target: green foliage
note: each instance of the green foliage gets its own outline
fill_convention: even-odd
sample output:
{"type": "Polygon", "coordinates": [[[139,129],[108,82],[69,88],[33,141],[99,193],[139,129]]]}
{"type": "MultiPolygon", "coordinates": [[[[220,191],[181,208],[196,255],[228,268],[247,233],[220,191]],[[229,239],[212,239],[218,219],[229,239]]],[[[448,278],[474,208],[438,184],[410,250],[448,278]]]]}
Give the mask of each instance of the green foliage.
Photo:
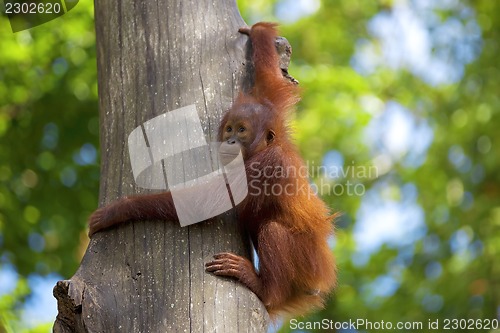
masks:
{"type": "MultiPolygon", "coordinates": [[[[410,245],[400,246],[385,244],[363,262],[354,235],[365,196],[322,194],[333,209],[344,213],[339,219],[334,251],[339,265],[339,286],[325,309],[304,320],[330,319],[341,322],[362,318],[372,321],[419,321],[427,323],[428,319],[496,318],[500,300],[500,233],[500,183],[498,151],[499,144],[500,72],[498,57],[500,46],[500,3],[496,1],[467,1],[481,28],[481,52],[473,62],[466,66],[464,76],[456,83],[430,85],[407,69],[381,65],[368,75],[360,74],[350,65],[360,41],[374,42],[375,47],[382,47],[369,31],[368,23],[377,13],[393,11],[393,1],[323,0],[318,11],[282,27],[282,32],[295,48],[290,73],[300,81],[304,94],[294,121],[295,135],[304,159],[312,165],[321,166],[328,151],[336,150],[344,157],[344,165],[369,166],[376,164],[377,153],[366,138],[367,129],[384,111],[389,103],[397,103],[407,109],[415,119],[427,122],[433,131],[433,140],[422,162],[416,165],[406,163],[404,154],[376,177],[349,176],[345,179],[362,185],[382,199],[400,203],[404,195],[403,186],[410,184],[417,194],[416,202],[424,212],[425,234],[410,245]],[[389,296],[378,293],[386,276],[397,280],[397,286],[389,296]],[[458,237],[466,242],[466,250],[455,250],[451,244],[458,237]],[[449,157],[454,152],[463,163],[455,166],[449,157]],[[438,266],[439,274],[429,274],[438,266]]],[[[85,226],[88,215],[96,207],[99,177],[98,162],[94,157],[98,144],[97,87],[92,3],[80,2],[69,14],[34,29],[12,34],[5,17],[0,18],[0,265],[13,264],[21,276],[14,291],[0,297],[0,332],[16,332],[27,329],[18,322],[21,307],[30,290],[25,278],[30,273],[46,274],[54,271],[68,278],[74,273],[86,245],[85,226]]],[[[240,11],[249,24],[262,20],[278,20],[274,14],[286,1],[239,1],[240,11]]],[[[458,13],[444,9],[435,12],[441,21],[458,17],[458,13]]],[[[333,179],[315,173],[313,181],[331,184],[333,179]]],[[[282,330],[291,331],[286,321],[282,330]]]]}
{"type": "Polygon", "coordinates": [[[22,277],[18,282],[24,285],[23,291],[0,297],[0,333],[3,327],[9,332],[21,332],[14,319],[19,315],[19,308],[28,290],[24,277],[32,273],[45,274],[56,272],[68,278],[75,272],[86,245],[87,239],[85,233],[86,219],[97,203],[99,172],[98,163],[93,156],[98,145],[97,87],[95,53],[95,35],[93,29],[93,8],[91,3],[81,2],[68,14],[36,28],[13,34],[6,18],[0,16],[0,269],[7,263],[13,264],[22,277]]]}
{"type": "MultiPolygon", "coordinates": [[[[294,125],[304,159],[320,165],[326,153],[334,148],[341,153],[346,165],[351,161],[369,166],[377,157],[365,138],[367,125],[381,114],[387,103],[396,102],[408,109],[418,119],[426,120],[432,127],[434,138],[422,164],[418,166],[405,165],[403,157],[375,179],[369,178],[361,180],[368,192],[378,182],[398,202],[403,184],[414,184],[418,194],[417,202],[424,211],[426,234],[409,247],[384,245],[363,264],[359,264],[358,245],[353,237],[363,196],[323,195],[333,209],[343,211],[339,221],[334,251],[339,265],[339,287],[327,307],[304,321],[331,319],[338,323],[361,318],[375,322],[422,321],[426,326],[429,319],[459,319],[498,318],[500,265],[497,259],[500,247],[498,233],[500,224],[498,159],[500,104],[500,78],[498,56],[500,36],[499,3],[491,1],[471,1],[465,2],[473,11],[481,30],[482,43],[480,56],[466,67],[464,75],[459,82],[432,86],[405,69],[394,69],[387,63],[368,75],[358,74],[351,66],[357,43],[361,40],[374,41],[378,48],[382,47],[368,31],[368,21],[379,12],[392,12],[392,1],[324,1],[317,12],[292,24],[282,26],[282,34],[290,40],[294,50],[290,72],[301,82],[304,94],[294,125]],[[398,288],[389,296],[379,296],[380,283],[387,276],[396,277],[398,288]],[[462,236],[469,245],[466,251],[453,250],[452,240],[462,236]],[[458,151],[463,165],[454,166],[449,155],[458,151]],[[442,270],[435,276],[429,273],[434,266],[442,270]]],[[[460,14],[446,9],[435,11],[443,22],[460,14]]],[[[272,17],[268,11],[279,7],[279,0],[273,8],[267,2],[262,17],[272,17]]],[[[281,331],[292,331],[286,321],[281,331]]],[[[320,176],[314,179],[318,185],[326,179],[320,176]]],[[[249,15],[250,24],[259,19],[249,15]]]]}
{"type": "Polygon", "coordinates": [[[20,326],[17,322],[18,313],[18,309],[22,301],[29,292],[29,288],[26,279],[20,279],[12,293],[0,296],[0,332],[6,332],[10,333],[19,331],[20,326]]]}
{"type": "Polygon", "coordinates": [[[85,226],[86,216],[95,208],[98,182],[98,162],[83,163],[78,156],[82,147],[89,143],[97,147],[98,135],[97,90],[92,6],[82,2],[70,14],[33,29],[14,34],[8,31],[8,21],[2,17],[0,25],[2,31],[0,69],[0,142],[2,149],[0,153],[0,214],[1,249],[3,258],[13,263],[22,275],[35,272],[44,274],[55,271],[69,277],[76,268],[80,257],[79,240],[85,226]]]}
{"type": "MultiPolygon", "coordinates": [[[[319,11],[292,24],[282,27],[283,34],[290,40],[294,48],[292,74],[302,83],[304,95],[295,124],[296,136],[305,159],[321,164],[323,156],[333,148],[343,155],[345,163],[371,164],[376,156],[364,137],[367,125],[384,110],[366,111],[366,99],[372,100],[371,106],[395,101],[409,110],[419,119],[426,119],[433,129],[434,139],[421,166],[404,165],[404,156],[376,179],[369,178],[362,180],[368,191],[377,183],[383,184],[386,193],[391,188],[397,199],[403,184],[414,184],[418,194],[417,202],[425,213],[426,235],[409,247],[384,245],[363,264],[357,264],[357,245],[353,235],[363,198],[358,196],[323,195],[332,208],[344,212],[338,223],[335,251],[339,266],[339,286],[328,307],[303,321],[331,319],[338,323],[361,318],[376,322],[421,321],[426,325],[429,319],[460,319],[497,318],[497,310],[500,303],[499,285],[500,267],[498,257],[499,204],[498,147],[499,140],[500,80],[497,52],[500,38],[500,21],[495,14],[500,10],[500,3],[488,1],[468,2],[475,14],[482,31],[482,51],[477,59],[467,67],[459,83],[432,86],[405,70],[382,66],[368,76],[359,74],[351,68],[357,40],[375,40],[367,31],[368,20],[378,13],[391,10],[391,2],[341,1],[323,1],[319,11]],[[399,285],[390,296],[382,296],[377,292],[385,276],[395,277],[399,285]],[[470,162],[470,167],[455,167],[448,156],[457,148],[470,162]],[[470,246],[467,250],[454,251],[451,244],[457,235],[465,237],[470,246]],[[428,277],[433,266],[442,270],[436,277],[428,277]]],[[[440,13],[443,21],[457,13],[444,11],[440,13]]],[[[282,331],[291,331],[286,321],[282,331]]],[[[325,180],[316,176],[316,183],[325,180]]]]}

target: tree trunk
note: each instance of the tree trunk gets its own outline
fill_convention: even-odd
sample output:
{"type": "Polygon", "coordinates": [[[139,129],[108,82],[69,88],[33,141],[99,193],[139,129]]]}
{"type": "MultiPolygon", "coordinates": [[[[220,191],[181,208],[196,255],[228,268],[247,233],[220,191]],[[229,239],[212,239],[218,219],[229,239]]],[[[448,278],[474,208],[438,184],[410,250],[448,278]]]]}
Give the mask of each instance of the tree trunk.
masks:
{"type": "MultiPolygon", "coordinates": [[[[101,0],[95,2],[95,10],[101,131],[101,173],[100,204],[104,205],[122,196],[148,192],[135,186],[127,145],[128,136],[134,128],[163,113],[194,104],[198,110],[207,143],[215,140],[221,114],[229,108],[240,87],[245,70],[245,54],[247,37],[238,33],[238,28],[245,25],[233,0],[160,0],[140,1],[101,0]]],[[[268,321],[267,312],[256,296],[237,282],[213,276],[205,272],[204,265],[215,253],[229,251],[241,254],[249,254],[248,241],[240,235],[233,213],[228,213],[222,218],[181,228],[178,223],[162,221],[135,222],[95,234],[91,240],[80,267],[71,280],[59,281],[53,290],[60,310],[53,328],[55,332],[265,332],[268,321]]]]}

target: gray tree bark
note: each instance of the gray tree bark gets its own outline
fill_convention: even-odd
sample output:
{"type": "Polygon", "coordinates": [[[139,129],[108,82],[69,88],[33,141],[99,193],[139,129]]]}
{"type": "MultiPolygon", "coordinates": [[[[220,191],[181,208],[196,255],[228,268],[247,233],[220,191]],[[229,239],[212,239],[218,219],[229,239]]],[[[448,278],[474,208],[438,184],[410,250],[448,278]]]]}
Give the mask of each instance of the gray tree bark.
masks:
{"type": "MultiPolygon", "coordinates": [[[[229,108],[241,85],[245,71],[247,37],[238,33],[238,28],[245,25],[233,0],[140,0],[134,1],[103,0],[95,2],[95,10],[101,133],[101,172],[100,205],[107,204],[122,196],[147,192],[135,186],[127,146],[128,133],[144,122],[168,111],[195,104],[201,119],[207,142],[214,141],[222,113],[229,108]]],[[[161,221],[149,221],[130,223],[94,235],[78,270],[70,280],[59,281],[54,289],[59,311],[53,330],[61,332],[265,332],[268,324],[267,312],[256,296],[237,282],[213,276],[205,272],[204,265],[215,253],[228,251],[249,255],[247,240],[239,233],[234,215],[230,213],[222,218],[182,228],[176,223],[161,221]]]]}

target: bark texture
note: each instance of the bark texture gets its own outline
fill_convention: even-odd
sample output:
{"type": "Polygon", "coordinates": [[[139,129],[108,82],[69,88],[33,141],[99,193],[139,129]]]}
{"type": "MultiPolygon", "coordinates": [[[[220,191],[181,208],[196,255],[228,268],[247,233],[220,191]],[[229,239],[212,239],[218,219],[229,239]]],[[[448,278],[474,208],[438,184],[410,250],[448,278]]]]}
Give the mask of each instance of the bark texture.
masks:
{"type": "MultiPolygon", "coordinates": [[[[230,106],[243,82],[252,81],[244,77],[248,71],[246,45],[247,37],[238,33],[238,28],[245,25],[233,0],[140,0],[136,1],[103,0],[95,2],[95,10],[101,133],[101,173],[100,204],[104,205],[122,196],[146,193],[135,185],[128,156],[127,139],[129,133],[144,122],[168,111],[195,104],[201,119],[207,142],[214,141],[221,116],[230,106]]],[[[267,312],[256,296],[237,282],[212,276],[204,271],[204,263],[210,260],[213,254],[223,251],[230,251],[240,254],[249,254],[247,240],[239,233],[234,214],[228,213],[223,218],[182,228],[176,223],[153,221],[131,223],[96,234],[91,240],[80,267],[71,280],[59,281],[54,289],[59,311],[53,330],[61,332],[265,332],[268,322],[267,312]]]]}

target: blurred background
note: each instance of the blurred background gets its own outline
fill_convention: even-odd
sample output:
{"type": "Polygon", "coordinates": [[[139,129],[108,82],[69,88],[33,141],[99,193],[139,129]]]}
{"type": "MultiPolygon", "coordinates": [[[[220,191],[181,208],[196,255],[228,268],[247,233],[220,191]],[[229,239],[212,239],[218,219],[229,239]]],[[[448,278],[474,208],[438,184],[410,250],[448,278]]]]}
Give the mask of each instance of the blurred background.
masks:
{"type": "MultiPolygon", "coordinates": [[[[404,322],[452,319],[500,319],[500,44],[500,1],[483,0],[321,0],[241,1],[237,2],[248,25],[263,20],[280,21],[282,35],[288,38],[294,49],[290,73],[300,81],[304,94],[293,122],[296,139],[318,191],[334,210],[343,212],[337,223],[337,235],[331,241],[339,266],[339,286],[324,310],[305,320],[331,319],[339,323],[360,318],[375,322],[404,322]]],[[[99,166],[97,89],[93,3],[83,0],[69,13],[41,26],[13,34],[7,19],[0,16],[0,332],[49,332],[58,309],[51,290],[57,280],[72,277],[87,246],[86,219],[97,206],[99,166]]],[[[291,331],[288,321],[273,328],[291,331]]],[[[357,332],[347,329],[338,332],[357,332]]]]}

